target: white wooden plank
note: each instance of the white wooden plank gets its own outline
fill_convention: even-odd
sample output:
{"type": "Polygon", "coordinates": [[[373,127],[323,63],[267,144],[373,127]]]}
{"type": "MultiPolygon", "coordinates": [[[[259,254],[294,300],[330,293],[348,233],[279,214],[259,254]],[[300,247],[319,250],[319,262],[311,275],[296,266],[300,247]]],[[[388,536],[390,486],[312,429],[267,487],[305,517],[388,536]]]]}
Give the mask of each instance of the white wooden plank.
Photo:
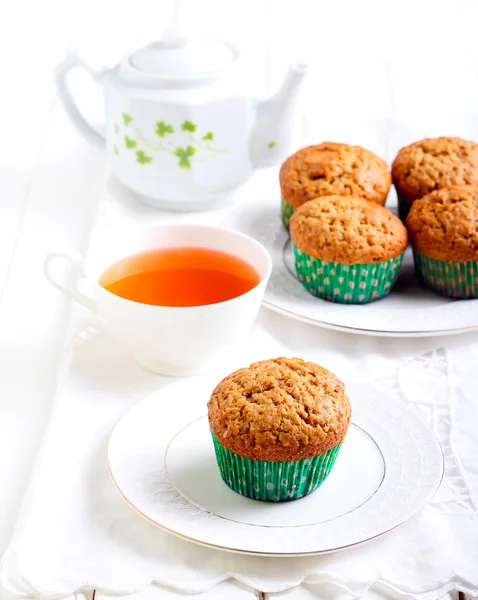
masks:
{"type": "MultiPolygon", "coordinates": [[[[130,595],[122,596],[126,600],[179,600],[182,598],[196,598],[200,600],[257,600],[257,596],[255,592],[241,585],[234,581],[224,581],[204,593],[191,595],[178,592],[155,584],[151,584],[139,592],[130,595]]],[[[118,596],[113,596],[97,591],[95,595],[95,600],[114,600],[118,596]]]]}
{"type": "MultiPolygon", "coordinates": [[[[327,590],[322,586],[312,586],[303,585],[284,592],[275,594],[266,594],[265,600],[323,600],[327,590]]],[[[363,593],[358,590],[349,591],[333,584],[329,585],[331,593],[341,593],[343,598],[359,598],[362,600],[399,600],[403,599],[403,595],[387,591],[382,587],[379,591],[373,587],[363,593]]],[[[440,600],[457,600],[458,592],[451,592],[442,596],[440,600]]],[[[415,598],[421,597],[416,594],[415,598]]]]}

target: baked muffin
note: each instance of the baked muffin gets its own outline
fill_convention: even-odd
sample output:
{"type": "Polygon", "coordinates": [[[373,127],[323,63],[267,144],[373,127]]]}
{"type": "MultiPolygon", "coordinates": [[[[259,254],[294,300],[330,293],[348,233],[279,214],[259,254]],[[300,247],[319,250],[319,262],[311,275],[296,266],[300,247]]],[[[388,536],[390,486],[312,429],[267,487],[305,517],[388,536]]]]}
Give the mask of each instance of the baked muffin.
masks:
{"type": "Polygon", "coordinates": [[[351,413],[350,402],[344,391],[344,384],[329,370],[298,358],[277,358],[254,363],[229,375],[217,385],[208,403],[208,417],[220,473],[226,484],[238,493],[259,500],[277,501],[298,499],[314,491],[328,476],[347,432],[351,413]]]}
{"type": "Polygon", "coordinates": [[[460,187],[451,187],[435,191],[414,202],[411,208],[406,221],[413,247],[416,272],[426,286],[443,295],[458,298],[478,298],[478,188],[471,186],[460,187]]]}
{"type": "Polygon", "coordinates": [[[392,175],[397,194],[400,218],[405,219],[413,202],[433,191],[453,186],[472,185],[478,185],[478,144],[474,142],[455,137],[440,137],[420,140],[401,149],[394,160],[392,167],[392,175]]]}
{"type": "Polygon", "coordinates": [[[325,142],[320,144],[303,148],[287,159],[282,165],[279,176],[282,200],[282,219],[287,229],[292,213],[302,204],[318,197],[332,195],[357,196],[384,206],[391,184],[391,175],[385,161],[371,152],[361,147],[329,142],[325,142]]]}
{"type": "Polygon", "coordinates": [[[295,260],[295,267],[299,280],[310,293],[326,300],[344,303],[365,303],[382,297],[389,293],[397,279],[407,242],[407,231],[402,222],[385,207],[357,197],[329,196],[307,202],[294,213],[290,222],[290,231],[295,260]]]}

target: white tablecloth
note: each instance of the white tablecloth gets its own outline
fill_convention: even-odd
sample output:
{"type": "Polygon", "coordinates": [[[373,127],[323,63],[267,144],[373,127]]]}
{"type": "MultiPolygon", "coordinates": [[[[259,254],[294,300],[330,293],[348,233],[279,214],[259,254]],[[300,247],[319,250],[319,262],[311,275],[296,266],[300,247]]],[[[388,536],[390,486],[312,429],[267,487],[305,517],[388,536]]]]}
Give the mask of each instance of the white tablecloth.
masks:
{"type": "MultiPolygon", "coordinates": [[[[17,527],[0,572],[0,582],[12,595],[42,592],[51,597],[63,597],[86,587],[107,594],[136,592],[155,580],[162,593],[171,588],[181,592],[215,594],[211,591],[217,584],[226,585],[237,595],[257,588],[274,594],[305,583],[310,594],[337,599],[363,596],[368,590],[405,597],[409,594],[431,600],[460,589],[472,594],[478,587],[473,567],[478,560],[477,506],[475,496],[478,489],[477,457],[478,437],[471,424],[478,422],[478,405],[472,397],[476,382],[469,368],[478,353],[475,333],[451,338],[415,339],[376,339],[323,330],[297,322],[263,309],[251,336],[240,345],[225,352],[215,370],[218,379],[229,371],[261,358],[279,355],[305,356],[337,372],[346,382],[380,380],[386,391],[415,404],[434,428],[447,455],[447,476],[440,495],[418,520],[405,525],[392,537],[375,542],[362,550],[309,561],[289,561],[287,568],[265,559],[255,561],[194,547],[153,529],[125,507],[110,483],[104,461],[104,447],[112,426],[128,407],[172,380],[146,372],[135,364],[128,352],[116,346],[94,316],[75,306],[69,328],[71,365],[63,371],[62,384],[17,527]],[[238,583],[224,583],[230,574],[238,583]],[[392,561],[394,551],[402,558],[392,561]]],[[[95,222],[95,233],[126,220],[138,223],[159,220],[221,222],[234,207],[215,212],[192,215],[165,215],[137,205],[115,180],[110,180],[105,188],[100,186],[101,199],[95,222]]],[[[267,193],[276,183],[277,173],[273,171],[256,176],[235,199],[247,211],[247,198],[258,198],[258,188],[267,193]]]]}
{"type": "Polygon", "coordinates": [[[0,496],[0,555],[4,551],[12,532],[18,510],[50,412],[57,384],[59,369],[64,357],[64,348],[70,311],[69,304],[46,283],[42,273],[42,264],[45,253],[53,246],[85,248],[99,195],[99,188],[106,174],[103,157],[93,151],[80,139],[75,137],[61,110],[56,106],[48,131],[48,136],[42,140],[40,155],[33,164],[18,163],[7,167],[13,184],[19,184],[25,179],[26,189],[16,186],[6,192],[0,205],[2,223],[0,273],[1,294],[0,305],[0,388],[1,392],[0,413],[1,430],[0,441],[0,468],[2,492],[0,496]],[[83,164],[88,177],[77,177],[78,160],[83,164]],[[69,148],[58,155],[58,145],[69,148]],[[65,139],[74,141],[65,145],[65,139]]]}

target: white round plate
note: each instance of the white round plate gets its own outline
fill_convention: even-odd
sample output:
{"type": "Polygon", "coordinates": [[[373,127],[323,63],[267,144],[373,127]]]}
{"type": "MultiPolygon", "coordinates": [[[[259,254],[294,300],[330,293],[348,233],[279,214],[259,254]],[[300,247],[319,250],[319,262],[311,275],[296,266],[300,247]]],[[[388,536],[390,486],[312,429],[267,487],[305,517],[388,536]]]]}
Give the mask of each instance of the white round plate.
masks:
{"type": "Polygon", "coordinates": [[[441,449],[433,433],[409,407],[367,387],[358,386],[348,389],[353,411],[352,424],[330,475],[318,490],[302,499],[290,502],[270,503],[252,500],[236,494],[223,483],[216,464],[206,414],[206,403],[214,386],[212,382],[186,381],[159,391],[135,406],[119,422],[111,435],[108,451],[109,469],[116,487],[127,502],[144,517],[165,530],[188,540],[211,547],[234,552],[276,556],[297,556],[332,552],[362,543],[390,531],[416,514],[431,498],[441,482],[444,466],[441,449]]]}
{"type": "Polygon", "coordinates": [[[403,337],[433,336],[460,333],[478,328],[478,300],[455,300],[439,296],[420,284],[414,273],[412,250],[407,249],[398,280],[390,295],[377,301],[363,305],[347,305],[329,302],[314,297],[302,286],[296,277],[290,239],[281,222],[277,199],[264,198],[262,203],[234,213],[226,222],[227,226],[250,235],[265,246],[272,256],[273,266],[271,277],[265,293],[264,304],[271,309],[294,318],[323,327],[363,334],[403,337]]]}

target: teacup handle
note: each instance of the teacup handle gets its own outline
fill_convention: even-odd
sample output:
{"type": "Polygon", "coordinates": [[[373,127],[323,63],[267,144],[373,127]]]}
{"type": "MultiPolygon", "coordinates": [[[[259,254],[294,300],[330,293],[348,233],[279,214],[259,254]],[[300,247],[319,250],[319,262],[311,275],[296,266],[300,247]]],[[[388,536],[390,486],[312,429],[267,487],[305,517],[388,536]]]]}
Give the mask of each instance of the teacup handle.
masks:
{"type": "Polygon", "coordinates": [[[53,269],[53,263],[59,259],[65,259],[74,263],[78,275],[81,279],[85,277],[84,264],[83,256],[79,252],[73,251],[65,251],[63,252],[52,252],[47,255],[44,262],[43,269],[45,276],[52,285],[70,298],[94,312],[97,312],[96,302],[93,299],[75,289],[72,289],[58,281],[53,269]]]}

